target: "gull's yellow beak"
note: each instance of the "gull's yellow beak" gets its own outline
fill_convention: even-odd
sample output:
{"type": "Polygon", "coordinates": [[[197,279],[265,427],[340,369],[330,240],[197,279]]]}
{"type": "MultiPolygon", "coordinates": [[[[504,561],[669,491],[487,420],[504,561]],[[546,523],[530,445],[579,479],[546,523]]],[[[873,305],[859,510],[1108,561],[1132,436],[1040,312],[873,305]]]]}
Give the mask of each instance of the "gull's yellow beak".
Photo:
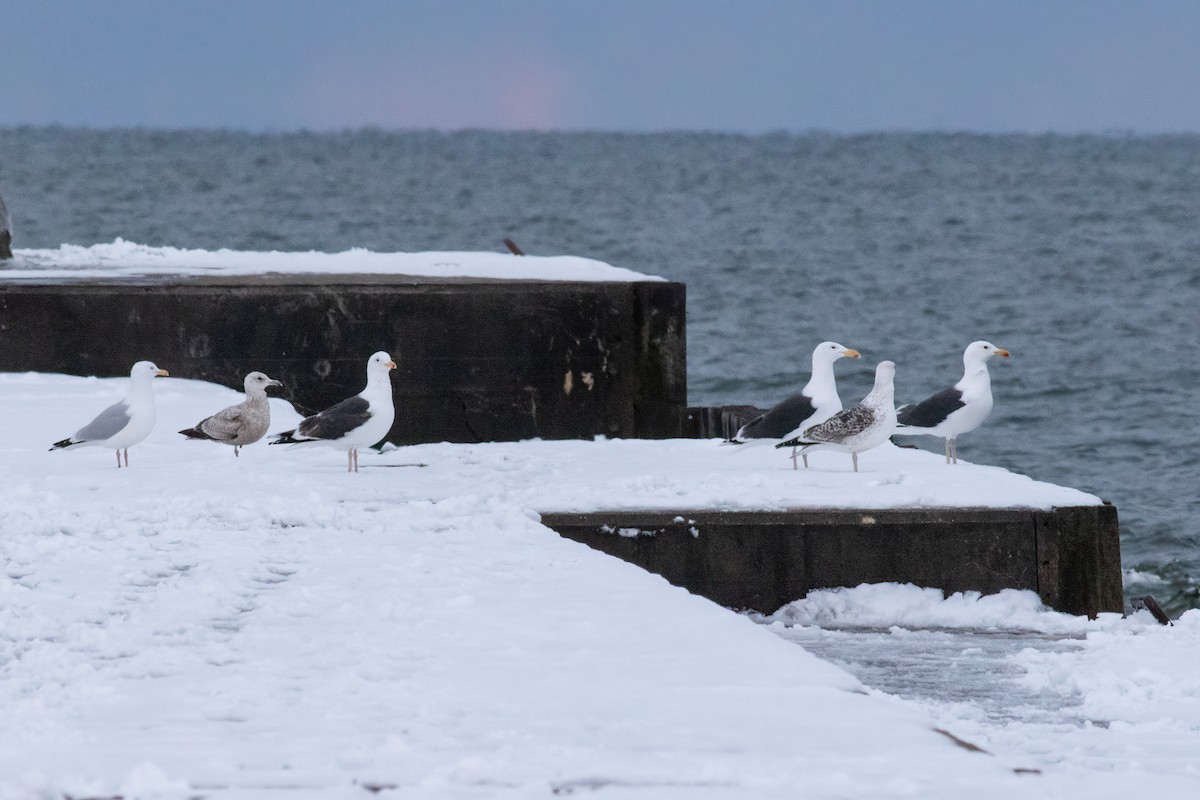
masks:
{"type": "Polygon", "coordinates": [[[158,369],[155,375],[158,376],[169,376],[169,372],[164,369],[158,369]]]}
{"type": "Polygon", "coordinates": [[[1010,355],[1008,350],[1000,348],[996,348],[996,354],[1007,359],[1010,355]]]}
{"type": "Polygon", "coordinates": [[[858,350],[850,349],[845,349],[842,354],[843,356],[855,358],[859,358],[861,355],[858,350]]]}
{"type": "Polygon", "coordinates": [[[384,364],[390,369],[394,369],[398,367],[394,361],[389,361],[384,364]]]}

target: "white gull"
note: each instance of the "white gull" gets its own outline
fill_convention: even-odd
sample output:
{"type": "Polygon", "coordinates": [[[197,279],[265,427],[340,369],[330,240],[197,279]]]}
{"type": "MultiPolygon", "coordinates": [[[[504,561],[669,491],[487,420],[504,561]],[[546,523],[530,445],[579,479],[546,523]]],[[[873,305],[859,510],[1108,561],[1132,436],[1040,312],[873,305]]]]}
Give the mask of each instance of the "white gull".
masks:
{"type": "Polygon", "coordinates": [[[169,375],[167,371],[159,368],[151,361],[139,361],[132,366],[130,373],[131,383],[127,396],[122,400],[108,407],[72,436],[54,443],[50,450],[87,446],[111,447],[116,450],[118,467],[122,467],[122,450],[124,453],[124,466],[128,467],[128,448],[144,440],[151,432],[156,422],[156,412],[153,385],[153,377],[169,375]]]}

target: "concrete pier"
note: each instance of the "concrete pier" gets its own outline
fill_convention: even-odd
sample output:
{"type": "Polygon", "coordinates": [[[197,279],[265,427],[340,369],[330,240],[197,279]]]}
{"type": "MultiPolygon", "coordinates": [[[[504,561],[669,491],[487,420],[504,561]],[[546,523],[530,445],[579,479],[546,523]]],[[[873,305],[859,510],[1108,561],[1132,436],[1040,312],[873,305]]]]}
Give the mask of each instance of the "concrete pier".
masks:
{"type": "MultiPolygon", "coordinates": [[[[388,350],[400,364],[393,382],[397,415],[388,439],[396,444],[544,439],[727,437],[759,410],[751,407],[687,408],[685,287],[662,281],[599,282],[416,277],[393,274],[334,274],[176,275],[164,277],[7,278],[0,270],[0,369],[123,377],[136,360],[151,359],[178,377],[201,379],[239,388],[247,371],[262,370],[286,384],[284,394],[303,414],[319,410],[362,390],[365,358],[378,349],[388,350]]],[[[984,508],[749,511],[659,510],[545,514],[544,522],[563,535],[648,569],[725,606],[770,612],[814,589],[874,582],[910,582],[949,591],[1031,589],[1054,609],[1090,615],[1123,608],[1116,509],[1109,506],[1080,506],[1041,511],[984,508]]]]}
{"type": "Polygon", "coordinates": [[[362,390],[366,357],[378,350],[388,350],[400,365],[393,381],[397,414],[389,439],[395,443],[504,441],[531,438],[662,438],[679,436],[686,399],[685,290],[683,284],[657,281],[605,282],[423,278],[403,275],[291,274],[150,277],[6,282],[0,271],[0,371],[37,371],[123,377],[136,360],[152,359],[176,376],[214,381],[240,390],[245,373],[259,369],[284,382],[283,395],[308,414],[362,390]]]}
{"type": "Polygon", "coordinates": [[[690,591],[729,607],[770,613],[814,589],[855,586],[862,583],[899,582],[939,588],[948,593],[972,590],[990,594],[1006,588],[1035,590],[1048,606],[1067,613],[1089,615],[1123,610],[1117,510],[1108,504],[1046,510],[970,508],[860,510],[724,511],[629,511],[542,514],[543,523],[562,535],[645,568],[690,591]]]}

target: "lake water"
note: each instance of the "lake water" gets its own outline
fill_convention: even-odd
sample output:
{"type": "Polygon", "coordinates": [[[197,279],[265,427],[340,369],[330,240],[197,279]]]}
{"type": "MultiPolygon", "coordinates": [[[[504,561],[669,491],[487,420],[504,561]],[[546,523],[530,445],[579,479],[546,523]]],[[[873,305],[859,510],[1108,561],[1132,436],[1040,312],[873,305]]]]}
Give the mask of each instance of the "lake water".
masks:
{"type": "MultiPolygon", "coordinates": [[[[863,361],[837,364],[843,401],[852,402],[868,391],[876,361],[895,360],[898,402],[915,401],[959,378],[963,346],[984,337],[1014,354],[992,368],[996,408],[986,426],[960,440],[960,456],[1097,493],[1120,508],[1127,594],[1153,593],[1172,614],[1200,604],[1200,368],[1200,136],[988,136],[957,134],[791,135],[358,132],[255,135],[235,132],[86,131],[52,128],[0,129],[0,189],[13,216],[16,249],[106,242],[118,237],[150,245],[261,250],[500,250],[506,236],[532,254],[577,254],[684,282],[688,285],[689,394],[692,404],[772,404],[804,384],[814,343],[831,338],[863,352],[863,361]]],[[[940,452],[941,440],[913,440],[940,452]]]]}

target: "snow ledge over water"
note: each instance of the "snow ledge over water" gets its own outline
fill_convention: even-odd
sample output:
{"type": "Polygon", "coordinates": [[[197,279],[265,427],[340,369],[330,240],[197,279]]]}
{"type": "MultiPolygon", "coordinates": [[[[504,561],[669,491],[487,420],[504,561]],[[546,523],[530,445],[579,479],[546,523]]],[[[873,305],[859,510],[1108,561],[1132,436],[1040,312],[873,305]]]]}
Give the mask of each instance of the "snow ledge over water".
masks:
{"type": "Polygon", "coordinates": [[[242,276],[272,274],[352,274],[416,276],[445,279],[452,278],[593,282],[664,281],[661,277],[646,275],[591,259],[573,256],[517,256],[507,253],[467,252],[380,253],[358,248],[338,253],[180,249],[142,245],[118,238],[114,242],[87,246],[65,244],[56,249],[15,249],[13,261],[0,264],[0,283],[45,280],[146,277],[151,276],[242,276]]]}

